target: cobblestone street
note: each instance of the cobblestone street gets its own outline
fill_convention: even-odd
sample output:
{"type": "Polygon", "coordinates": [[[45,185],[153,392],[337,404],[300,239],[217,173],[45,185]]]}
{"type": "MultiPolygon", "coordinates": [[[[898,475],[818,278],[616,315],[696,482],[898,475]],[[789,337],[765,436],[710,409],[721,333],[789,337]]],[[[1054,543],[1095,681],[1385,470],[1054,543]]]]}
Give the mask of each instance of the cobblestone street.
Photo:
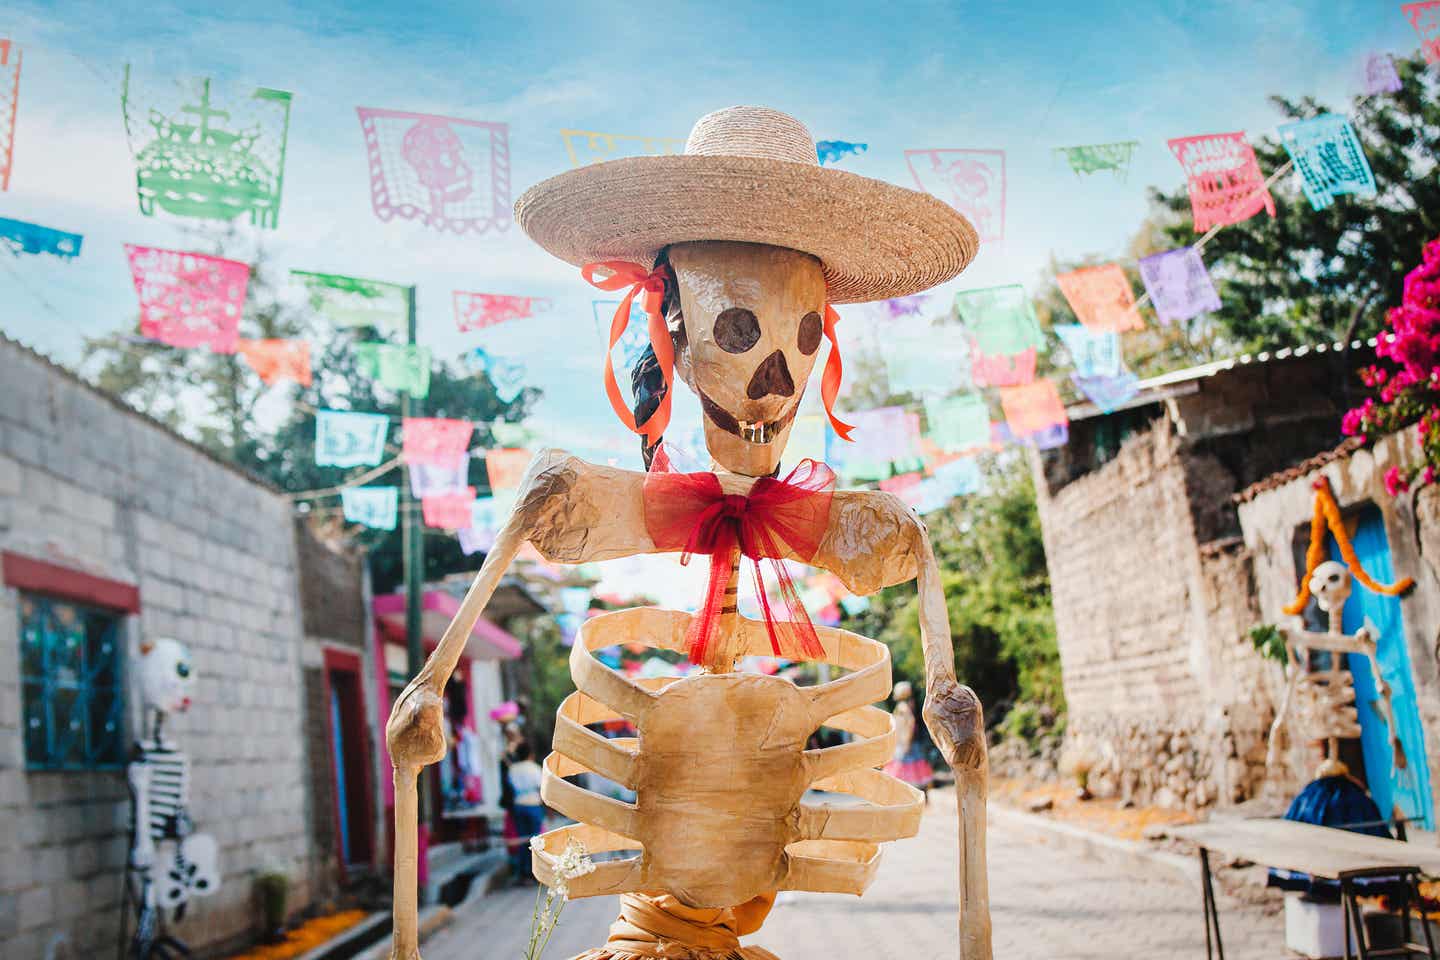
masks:
{"type": "MultiPolygon", "coordinates": [[[[1182,882],[1174,873],[1150,865],[1133,872],[991,826],[989,834],[989,858],[995,955],[1000,960],[1038,960],[1098,958],[1203,958],[1205,948],[1198,887],[1182,882]]],[[[784,960],[889,960],[952,960],[956,955],[956,827],[953,800],[942,793],[933,802],[917,837],[888,845],[876,882],[862,899],[830,895],[783,894],[762,931],[750,941],[770,949],[784,960]]],[[[532,888],[507,890],[461,906],[453,923],[424,946],[426,960],[520,960],[535,894],[532,888]]],[[[1220,906],[1226,956],[1235,960],[1284,956],[1282,917],[1224,898],[1220,906]]],[[[570,903],[546,953],[547,960],[562,960],[603,942],[616,910],[613,900],[604,898],[570,903]]]]}

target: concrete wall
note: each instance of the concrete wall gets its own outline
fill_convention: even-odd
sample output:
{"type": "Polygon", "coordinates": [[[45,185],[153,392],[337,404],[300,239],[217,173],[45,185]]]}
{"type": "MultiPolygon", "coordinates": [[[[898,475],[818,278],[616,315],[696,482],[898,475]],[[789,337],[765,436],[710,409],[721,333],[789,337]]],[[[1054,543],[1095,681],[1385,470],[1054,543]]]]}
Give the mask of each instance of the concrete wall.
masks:
{"type": "MultiPolygon", "coordinates": [[[[1267,623],[1284,621],[1282,607],[1293,599],[1302,571],[1297,569],[1294,546],[1298,537],[1307,542],[1314,500],[1313,480],[1322,475],[1328,479],[1342,511],[1373,503],[1381,511],[1396,576],[1413,576],[1416,588],[1401,600],[1407,646],[1421,719],[1426,731],[1426,747],[1433,794],[1440,790],[1440,667],[1440,523],[1440,488],[1429,487],[1416,496],[1390,497],[1384,489],[1383,474],[1393,465],[1412,465],[1418,452],[1412,429],[1379,440],[1372,448],[1359,450],[1254,495],[1238,508],[1247,549],[1253,554],[1260,608],[1267,623]]],[[[1296,781],[1313,770],[1315,757],[1305,753],[1306,746],[1292,739],[1290,769],[1281,773],[1296,781]]],[[[1440,796],[1433,796],[1436,809],[1440,811],[1440,796]]]]}
{"type": "MultiPolygon", "coordinates": [[[[128,662],[133,664],[142,638],[172,636],[189,645],[197,673],[192,711],[169,722],[169,734],[192,758],[191,809],[199,830],[215,835],[221,847],[223,886],[215,896],[194,902],[176,934],[200,948],[252,933],[254,921],[252,875],[270,864],[291,876],[291,905],[306,903],[311,852],[306,808],[300,672],[301,630],[291,506],[283,497],[214,460],[153,422],[124,409],[42,359],[0,336],[0,549],[139,587],[141,610],[124,624],[128,662]]],[[[27,772],[20,727],[17,590],[0,588],[0,823],[0,953],[9,960],[38,960],[56,937],[65,937],[73,956],[113,955],[118,931],[129,805],[123,772],[27,772]]],[[[130,737],[141,732],[137,691],[129,697],[130,737]]]]}
{"type": "Polygon", "coordinates": [[[1173,807],[1193,807],[1244,798],[1254,786],[1256,761],[1263,759],[1263,741],[1257,742],[1269,706],[1263,666],[1244,633],[1257,621],[1248,593],[1249,559],[1233,540],[1200,541],[1192,501],[1233,492],[1233,479],[1218,466],[1194,455],[1166,417],[1126,441],[1117,457],[1053,490],[1036,460],[1036,478],[1068,711],[1067,732],[1072,750],[1094,761],[1090,786],[1095,792],[1173,807]]]}

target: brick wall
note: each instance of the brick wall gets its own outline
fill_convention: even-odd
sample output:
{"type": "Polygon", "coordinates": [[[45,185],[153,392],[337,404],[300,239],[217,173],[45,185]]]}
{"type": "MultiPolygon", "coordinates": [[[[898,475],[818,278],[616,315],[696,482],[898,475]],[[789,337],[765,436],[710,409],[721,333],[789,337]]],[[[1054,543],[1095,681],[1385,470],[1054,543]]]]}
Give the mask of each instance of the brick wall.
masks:
{"type": "Polygon", "coordinates": [[[309,762],[307,774],[311,799],[310,814],[315,858],[311,881],[315,896],[325,898],[332,897],[337,891],[335,864],[337,855],[335,838],[337,829],[335,809],[336,800],[331,745],[329,741],[329,704],[327,700],[323,667],[307,666],[304,670],[303,682],[309,762]]]}
{"type": "MultiPolygon", "coordinates": [[[[214,835],[221,847],[223,886],[214,897],[195,901],[176,934],[201,949],[246,936],[253,930],[252,875],[261,866],[276,865],[291,876],[291,905],[306,902],[311,842],[306,811],[296,559],[290,504],[275,492],[210,458],[168,431],[108,400],[44,360],[0,336],[0,549],[139,586],[141,610],[124,623],[127,662],[133,664],[142,638],[171,636],[189,645],[198,675],[191,712],[173,719],[166,729],[192,760],[191,809],[199,830],[214,835]]],[[[122,772],[27,772],[20,723],[17,590],[0,588],[0,823],[0,952],[9,960],[39,959],[54,939],[65,936],[73,956],[96,956],[114,953],[130,805],[122,772]]],[[[132,738],[140,732],[138,692],[130,692],[128,721],[132,738]]]]}
{"type": "Polygon", "coordinates": [[[362,650],[367,645],[367,622],[364,583],[364,555],[362,551],[327,541],[302,518],[295,519],[300,572],[299,586],[302,621],[306,635],[325,638],[327,642],[362,650]]]}

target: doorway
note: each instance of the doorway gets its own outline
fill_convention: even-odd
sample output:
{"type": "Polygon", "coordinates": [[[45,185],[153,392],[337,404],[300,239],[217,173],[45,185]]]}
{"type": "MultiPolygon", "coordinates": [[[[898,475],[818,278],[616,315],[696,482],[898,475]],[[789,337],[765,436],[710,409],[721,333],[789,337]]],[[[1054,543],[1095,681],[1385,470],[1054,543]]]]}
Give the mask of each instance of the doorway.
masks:
{"type": "MultiPolygon", "coordinates": [[[[1374,593],[1352,576],[1352,593],[1345,605],[1342,628],[1346,634],[1353,634],[1369,621],[1378,629],[1377,658],[1382,674],[1391,687],[1392,711],[1407,764],[1402,770],[1396,766],[1385,721],[1376,709],[1377,685],[1365,656],[1347,655],[1347,665],[1353,675],[1360,726],[1366,785],[1383,816],[1400,815],[1427,830],[1434,829],[1434,815],[1424,737],[1405,637],[1401,598],[1374,593]]],[[[1377,506],[1370,504],[1345,518],[1357,558],[1367,573],[1377,582],[1388,583],[1396,580],[1382,514],[1377,506]]],[[[1329,558],[1344,562],[1332,535],[1328,540],[1329,558]]]]}
{"type": "Polygon", "coordinates": [[[361,691],[361,661],[358,654],[327,649],[325,656],[332,782],[335,811],[336,849],[342,876],[354,869],[371,866],[374,858],[374,844],[370,790],[368,734],[361,691]]]}

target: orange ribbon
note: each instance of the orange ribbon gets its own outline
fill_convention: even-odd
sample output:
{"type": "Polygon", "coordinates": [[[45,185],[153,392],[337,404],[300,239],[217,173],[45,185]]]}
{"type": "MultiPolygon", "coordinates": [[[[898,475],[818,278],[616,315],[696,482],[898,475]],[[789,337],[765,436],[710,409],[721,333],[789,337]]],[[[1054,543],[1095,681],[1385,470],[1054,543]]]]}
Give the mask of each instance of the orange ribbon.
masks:
{"type": "Polygon", "coordinates": [[[1310,539],[1306,555],[1306,565],[1296,598],[1291,604],[1282,608],[1285,613],[1291,615],[1302,615],[1310,597],[1308,586],[1311,575],[1326,558],[1325,534],[1327,530],[1334,538],[1353,578],[1375,593],[1390,596],[1401,596],[1414,586],[1414,579],[1407,577],[1388,585],[1377,582],[1364,570],[1354,548],[1327,478],[1322,475],[1311,484],[1315,493],[1310,539]]]}
{"type": "MultiPolygon", "coordinates": [[[[661,310],[666,282],[671,276],[668,266],[663,265],[647,272],[640,265],[625,261],[602,261],[584,265],[580,273],[587,282],[601,290],[616,291],[629,287],[612,320],[604,367],[605,389],[613,410],[625,427],[644,436],[651,447],[659,442],[670,418],[674,360],[673,345],[661,310]],[[650,342],[663,378],[665,388],[656,409],[643,425],[637,424],[633,413],[628,407],[614,374],[612,352],[627,327],[634,298],[643,291],[642,305],[647,315],[650,342]],[[596,270],[609,270],[609,277],[596,279],[596,270]]],[[[828,302],[824,309],[823,331],[831,346],[821,380],[822,400],[831,426],[841,439],[849,441],[853,426],[840,420],[833,410],[844,372],[836,332],[839,315],[828,302]]]]}
{"type": "Polygon", "coordinates": [[[827,303],[824,309],[824,321],[823,332],[831,344],[821,382],[821,392],[825,410],[830,423],[835,432],[841,439],[849,441],[853,426],[838,419],[834,412],[833,408],[841,383],[843,371],[836,331],[839,315],[831,305],[827,303]]]}
{"type": "Polygon", "coordinates": [[[649,272],[637,264],[624,261],[604,261],[583,265],[581,272],[585,281],[602,290],[615,291],[629,287],[612,320],[604,367],[605,389],[612,407],[624,426],[638,434],[643,434],[650,447],[659,442],[670,418],[674,359],[672,342],[661,311],[666,281],[670,274],[669,267],[662,265],[649,272]],[[613,349],[626,330],[634,297],[642,291],[644,295],[642,305],[649,318],[648,327],[650,342],[663,377],[665,389],[655,410],[643,425],[637,424],[633,413],[627,406],[614,374],[612,357],[613,349]],[[597,269],[609,270],[610,276],[600,280],[594,276],[597,269]]]}

